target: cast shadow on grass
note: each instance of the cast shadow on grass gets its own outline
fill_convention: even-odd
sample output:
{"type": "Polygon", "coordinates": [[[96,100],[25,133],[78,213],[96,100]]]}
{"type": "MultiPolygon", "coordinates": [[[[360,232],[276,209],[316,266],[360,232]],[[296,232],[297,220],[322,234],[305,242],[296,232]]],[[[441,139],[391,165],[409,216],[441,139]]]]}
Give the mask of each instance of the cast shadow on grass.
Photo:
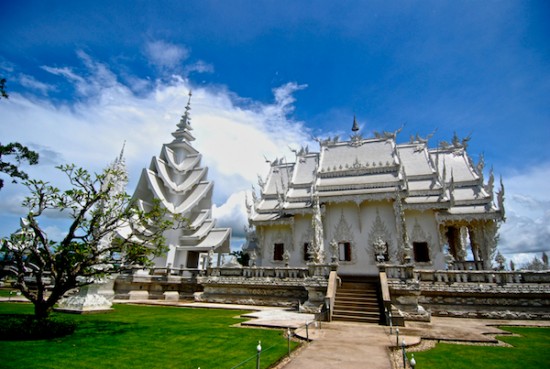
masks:
{"type": "Polygon", "coordinates": [[[2,314],[0,317],[0,340],[10,341],[15,340],[37,340],[58,338],[70,335],[75,331],[77,324],[74,322],[64,320],[52,319],[36,319],[34,315],[16,314],[2,314]]]}
{"type": "Polygon", "coordinates": [[[44,319],[36,319],[34,315],[24,314],[0,314],[0,341],[19,341],[46,340],[60,338],[72,335],[77,331],[88,336],[95,335],[109,335],[111,336],[126,333],[130,328],[131,324],[123,322],[101,321],[97,320],[79,321],[64,318],[57,316],[44,319]]]}

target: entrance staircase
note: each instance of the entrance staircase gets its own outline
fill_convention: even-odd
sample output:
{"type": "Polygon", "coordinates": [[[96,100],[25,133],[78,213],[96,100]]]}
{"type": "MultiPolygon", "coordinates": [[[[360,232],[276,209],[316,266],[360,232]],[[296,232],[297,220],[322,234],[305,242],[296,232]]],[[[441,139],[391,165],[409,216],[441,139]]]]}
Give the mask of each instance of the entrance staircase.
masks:
{"type": "Polygon", "coordinates": [[[337,289],[334,306],[332,319],[338,321],[347,321],[367,323],[382,323],[380,295],[379,290],[380,283],[378,278],[366,277],[341,277],[342,281],[341,286],[337,289]]]}

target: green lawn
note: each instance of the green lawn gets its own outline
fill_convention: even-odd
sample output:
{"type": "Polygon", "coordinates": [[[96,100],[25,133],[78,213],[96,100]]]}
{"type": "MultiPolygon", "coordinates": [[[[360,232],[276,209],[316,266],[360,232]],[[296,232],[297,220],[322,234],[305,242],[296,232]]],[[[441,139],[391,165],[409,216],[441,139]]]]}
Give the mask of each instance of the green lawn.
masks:
{"type": "Polygon", "coordinates": [[[435,348],[427,351],[414,353],[418,369],[519,369],[535,369],[550,368],[550,328],[500,327],[505,330],[521,336],[498,336],[500,340],[512,345],[514,347],[462,345],[443,343],[437,344],[435,348]]]}
{"type": "MultiPolygon", "coordinates": [[[[83,315],[55,314],[58,318],[76,320],[79,326],[73,335],[53,340],[29,341],[0,341],[0,367],[5,368],[167,368],[218,369],[231,368],[251,357],[255,357],[258,340],[262,340],[263,352],[261,356],[262,368],[266,368],[287,353],[287,342],[281,330],[272,330],[230,327],[244,320],[236,317],[245,312],[239,311],[121,305],[114,305],[115,311],[105,314],[83,315]]],[[[28,304],[0,303],[0,314],[32,313],[32,305],[28,304]]],[[[239,368],[255,368],[256,362],[255,358],[239,368]]],[[[293,342],[292,348],[298,344],[293,342]]]]}
{"type": "Polygon", "coordinates": [[[18,291],[17,289],[5,288],[0,288],[0,297],[8,297],[12,296],[15,297],[18,291]]]}

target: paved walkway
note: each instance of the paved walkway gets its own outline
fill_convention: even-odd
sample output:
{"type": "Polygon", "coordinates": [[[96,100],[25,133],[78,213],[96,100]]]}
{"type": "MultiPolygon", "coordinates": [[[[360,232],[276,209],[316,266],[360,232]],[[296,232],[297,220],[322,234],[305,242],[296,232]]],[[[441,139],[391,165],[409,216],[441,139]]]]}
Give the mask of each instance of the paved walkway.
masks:
{"type": "MultiPolygon", "coordinates": [[[[323,323],[322,329],[312,329],[314,341],[310,343],[286,364],[280,368],[289,369],[322,369],[327,368],[350,369],[364,368],[379,369],[392,369],[389,353],[390,339],[386,327],[370,324],[361,324],[340,322],[323,323]]],[[[303,334],[303,331],[297,333],[303,334]]]]}

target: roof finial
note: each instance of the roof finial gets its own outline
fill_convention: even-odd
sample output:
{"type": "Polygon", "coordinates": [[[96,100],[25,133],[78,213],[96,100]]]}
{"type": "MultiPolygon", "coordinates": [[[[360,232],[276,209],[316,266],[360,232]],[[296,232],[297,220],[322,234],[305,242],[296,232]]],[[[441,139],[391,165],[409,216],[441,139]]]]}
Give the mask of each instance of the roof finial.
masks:
{"type": "Polygon", "coordinates": [[[179,123],[177,125],[177,130],[171,134],[175,137],[175,141],[181,141],[184,139],[191,141],[195,139],[192,136],[189,131],[192,130],[191,123],[190,111],[191,109],[190,104],[192,93],[190,89],[188,94],[189,98],[186,106],[185,111],[181,118],[179,123]]]}
{"type": "Polygon", "coordinates": [[[359,127],[357,123],[355,113],[354,116],[352,130],[354,133],[358,131],[359,131],[359,127]]]}
{"type": "Polygon", "coordinates": [[[188,102],[186,108],[186,110],[190,110],[190,103],[192,95],[192,90],[190,89],[188,93],[189,99],[188,97],[188,102]]]}
{"type": "Polygon", "coordinates": [[[122,162],[124,160],[123,155],[124,157],[124,153],[126,142],[126,140],[124,140],[121,151],[119,155],[118,162],[122,162]]]}

